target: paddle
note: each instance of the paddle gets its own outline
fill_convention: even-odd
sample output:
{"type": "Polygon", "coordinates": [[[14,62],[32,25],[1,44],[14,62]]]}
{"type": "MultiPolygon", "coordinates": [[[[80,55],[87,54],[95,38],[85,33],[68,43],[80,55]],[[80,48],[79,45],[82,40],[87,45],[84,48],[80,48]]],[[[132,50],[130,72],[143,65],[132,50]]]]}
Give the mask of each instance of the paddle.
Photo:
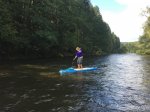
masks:
{"type": "Polygon", "coordinates": [[[72,66],[73,68],[74,61],[72,61],[72,66]]]}
{"type": "Polygon", "coordinates": [[[73,65],[76,58],[76,56],[72,61],[72,67],[75,67],[73,65]]]}

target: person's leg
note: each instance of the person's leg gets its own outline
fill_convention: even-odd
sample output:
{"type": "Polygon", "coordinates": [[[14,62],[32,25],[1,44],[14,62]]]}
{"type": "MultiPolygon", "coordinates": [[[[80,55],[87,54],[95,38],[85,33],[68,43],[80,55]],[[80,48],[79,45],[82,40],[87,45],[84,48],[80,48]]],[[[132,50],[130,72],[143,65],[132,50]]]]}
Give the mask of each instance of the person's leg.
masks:
{"type": "Polygon", "coordinates": [[[79,70],[80,66],[80,59],[78,57],[77,62],[77,67],[79,70]]]}
{"type": "Polygon", "coordinates": [[[82,63],[83,58],[78,58],[77,61],[78,69],[79,69],[83,68],[82,63]]]}
{"type": "Polygon", "coordinates": [[[83,57],[81,57],[80,60],[80,68],[83,68],[82,64],[83,60],[83,57]]]}
{"type": "Polygon", "coordinates": [[[82,64],[78,64],[78,69],[82,69],[82,64]]]}
{"type": "Polygon", "coordinates": [[[80,64],[78,64],[78,69],[80,69],[80,64]]]}
{"type": "Polygon", "coordinates": [[[83,68],[82,63],[83,59],[84,58],[80,57],[79,62],[80,66],[79,64],[80,68],[81,70],[83,68]]]}

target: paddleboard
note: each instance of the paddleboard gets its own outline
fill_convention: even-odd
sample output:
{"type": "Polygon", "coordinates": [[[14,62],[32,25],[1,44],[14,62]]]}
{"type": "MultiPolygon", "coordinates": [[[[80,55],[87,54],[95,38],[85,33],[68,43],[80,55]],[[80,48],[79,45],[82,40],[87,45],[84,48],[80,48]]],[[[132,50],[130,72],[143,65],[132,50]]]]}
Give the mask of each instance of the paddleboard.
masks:
{"type": "Polygon", "coordinates": [[[67,73],[72,73],[79,72],[83,72],[92,71],[98,69],[95,67],[87,67],[80,69],[73,68],[71,67],[72,68],[63,69],[59,71],[60,74],[67,73]]]}

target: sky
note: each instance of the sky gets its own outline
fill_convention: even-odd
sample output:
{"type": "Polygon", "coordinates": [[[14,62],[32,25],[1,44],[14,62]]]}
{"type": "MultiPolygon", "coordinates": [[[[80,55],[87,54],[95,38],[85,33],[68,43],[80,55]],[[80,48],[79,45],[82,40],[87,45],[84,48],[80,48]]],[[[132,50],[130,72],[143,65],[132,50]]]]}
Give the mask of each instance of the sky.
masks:
{"type": "Polygon", "coordinates": [[[91,2],[93,6],[97,5],[99,7],[101,15],[102,15],[104,21],[109,24],[110,27],[112,32],[113,32],[119,37],[121,42],[131,42],[138,41],[140,35],[141,36],[143,33],[143,26],[146,20],[146,17],[141,15],[142,11],[146,9],[147,6],[150,7],[150,0],[91,0],[91,2]]]}

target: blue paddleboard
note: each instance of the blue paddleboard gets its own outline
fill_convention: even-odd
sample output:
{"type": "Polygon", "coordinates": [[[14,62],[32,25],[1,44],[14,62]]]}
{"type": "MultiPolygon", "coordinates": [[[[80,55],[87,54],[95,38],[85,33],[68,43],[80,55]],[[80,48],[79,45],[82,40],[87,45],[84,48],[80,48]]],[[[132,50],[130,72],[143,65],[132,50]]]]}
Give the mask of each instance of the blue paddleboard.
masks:
{"type": "Polygon", "coordinates": [[[86,67],[81,69],[71,68],[73,67],[65,69],[59,71],[60,74],[66,73],[70,73],[81,72],[92,71],[98,69],[95,67],[86,67]]]}

